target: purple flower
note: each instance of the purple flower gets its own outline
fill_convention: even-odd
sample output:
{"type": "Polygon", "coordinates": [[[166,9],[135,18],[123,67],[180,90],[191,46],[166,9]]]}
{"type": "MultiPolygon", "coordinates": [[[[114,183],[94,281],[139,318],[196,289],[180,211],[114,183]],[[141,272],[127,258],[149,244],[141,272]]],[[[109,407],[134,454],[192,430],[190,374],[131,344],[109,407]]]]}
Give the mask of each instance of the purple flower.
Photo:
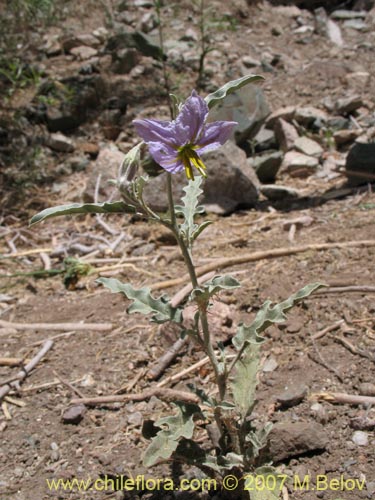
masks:
{"type": "Polygon", "coordinates": [[[136,131],[149,147],[150,153],[154,160],[166,170],[171,173],[176,173],[185,170],[188,179],[194,179],[193,167],[197,168],[201,175],[206,177],[206,168],[200,156],[203,153],[217,149],[227,141],[237,123],[226,121],[218,121],[206,124],[209,109],[204,99],[193,90],[191,95],[183,105],[176,119],[172,121],[166,121],[146,119],[133,120],[136,131]]]}

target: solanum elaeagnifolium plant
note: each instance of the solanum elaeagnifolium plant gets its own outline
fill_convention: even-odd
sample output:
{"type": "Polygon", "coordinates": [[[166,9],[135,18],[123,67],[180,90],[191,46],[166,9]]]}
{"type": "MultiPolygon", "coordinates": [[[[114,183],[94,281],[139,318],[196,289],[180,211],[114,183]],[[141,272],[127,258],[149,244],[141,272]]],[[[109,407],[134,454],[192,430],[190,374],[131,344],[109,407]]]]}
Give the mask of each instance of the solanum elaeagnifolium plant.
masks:
{"type": "Polygon", "coordinates": [[[249,473],[262,476],[275,475],[275,489],[266,492],[244,491],[239,495],[252,500],[278,498],[280,489],[274,469],[260,462],[260,450],[265,446],[271,425],[255,425],[252,416],[254,407],[261,346],[265,339],[261,335],[269,326],[285,321],[287,311],[322,285],[318,283],[310,284],[275,306],[269,300],[262,306],[251,324],[240,324],[233,338],[231,347],[214,346],[210,332],[208,314],[213,297],[223,290],[233,290],[241,285],[231,276],[218,275],[199,285],[192,257],[192,250],[195,240],[210,223],[206,221],[198,224],[195,216],[203,212],[198,202],[202,192],[201,183],[207,172],[201,155],[219,147],[229,138],[236,123],[223,121],[207,122],[209,110],[230,93],[246,84],[262,79],[255,75],[250,75],[230,82],[204,99],[194,91],[183,104],[176,104],[174,120],[166,121],[143,119],[133,121],[136,131],[143,140],[126,155],[119,171],[118,186],[122,201],[107,203],[64,205],[44,210],[32,218],[31,224],[59,215],[78,213],[137,213],[168,228],[174,235],[180,248],[191,279],[192,289],[188,302],[197,305],[193,326],[184,327],[184,307],[174,307],[167,296],[153,297],[149,288],[136,289],[130,284],[110,278],[101,278],[97,281],[113,291],[122,293],[132,302],[127,312],[150,315],[150,321],[158,323],[174,322],[180,325],[182,335],[188,336],[201,347],[209,359],[217,389],[212,395],[206,394],[201,388],[190,386],[201,401],[201,405],[176,401],[173,415],[162,418],[144,427],[144,435],[152,440],[144,455],[144,464],[149,467],[155,464],[161,459],[178,459],[201,469],[205,475],[218,478],[231,474],[238,478],[240,487],[242,476],[249,473]],[[169,210],[167,214],[155,213],[143,199],[143,188],[150,179],[140,173],[141,149],[147,147],[156,162],[165,169],[168,180],[169,210]],[[198,421],[211,423],[216,426],[218,438],[212,446],[202,447],[193,440],[198,421]],[[175,205],[172,194],[173,173],[186,171],[187,182],[181,205],[175,205]]]}

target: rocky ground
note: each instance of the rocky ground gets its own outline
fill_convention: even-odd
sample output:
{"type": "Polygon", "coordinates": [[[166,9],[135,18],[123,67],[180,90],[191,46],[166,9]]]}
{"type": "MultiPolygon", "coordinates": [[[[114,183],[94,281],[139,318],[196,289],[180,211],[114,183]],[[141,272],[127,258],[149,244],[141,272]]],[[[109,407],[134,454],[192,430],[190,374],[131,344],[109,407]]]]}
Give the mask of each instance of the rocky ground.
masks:
{"type": "MultiPolygon", "coordinates": [[[[375,14],[373,2],[330,2],[329,12],[321,7],[327,2],[211,2],[205,14],[205,42],[210,48],[198,79],[201,42],[198,7],[187,1],[164,3],[161,9],[168,81],[166,86],[158,39],[158,14],[150,1],[105,2],[105,9],[96,2],[66,3],[45,26],[25,24],[23,38],[3,11],[9,46],[0,53],[2,102],[0,124],[1,245],[0,334],[3,347],[0,362],[0,388],[19,371],[19,363],[36,355],[44,340],[53,337],[54,345],[2,408],[0,419],[0,499],[14,500],[60,498],[150,498],[147,492],[49,491],[46,479],[96,478],[107,475],[178,477],[177,467],[165,462],[146,472],[140,462],[147,443],[141,434],[142,419],[163,416],[170,406],[158,398],[71,409],[72,397],[139,393],[158,384],[185,391],[188,381],[211,388],[212,378],[205,365],[174,381],[168,379],[204,357],[194,346],[188,346],[156,382],[146,375],[176,339],[174,331],[161,331],[138,316],[127,316],[125,301],[94,283],[98,275],[114,276],[137,285],[160,283],[184,275],[182,260],[172,238],[161,229],[137,219],[87,217],[49,221],[34,229],[27,228],[28,217],[43,208],[60,203],[113,199],[115,192],[106,180],[115,178],[124,153],[138,141],[130,121],[137,117],[169,118],[167,88],[184,100],[195,87],[203,96],[230,80],[251,73],[264,75],[264,83],[243,89],[217,109],[211,119],[232,118],[240,123],[231,142],[207,157],[208,176],[202,201],[213,224],[203,233],[195,251],[197,265],[213,264],[218,258],[272,252],[228,269],[244,285],[237,293],[223,295],[211,320],[215,334],[229,339],[238,320],[249,322],[265,299],[280,300],[307,283],[323,279],[330,287],[293,310],[286,324],[268,331],[259,383],[257,418],[274,422],[268,453],[280,471],[292,477],[283,498],[327,499],[372,498],[375,492],[374,432],[375,414],[370,404],[329,400],[328,392],[375,397],[373,377],[375,354],[374,264],[375,230],[374,226],[375,128],[374,76],[375,14]],[[94,323],[88,331],[75,327],[50,332],[36,327],[34,323],[68,323],[94,323]],[[319,475],[344,482],[335,490],[335,481],[317,490],[319,475]],[[299,479],[309,477],[310,485],[299,489],[299,479]],[[273,255],[272,249],[285,249],[284,255],[273,255]],[[108,330],[100,331],[100,325],[109,323],[108,330]],[[18,61],[15,71],[8,61],[18,61]]],[[[163,175],[153,178],[147,190],[148,201],[159,211],[165,207],[163,175]]],[[[159,172],[146,156],[143,167],[153,176],[159,172]]],[[[176,197],[181,193],[182,179],[176,176],[176,197]]],[[[187,498],[164,493],[152,498],[187,498]]],[[[171,296],[180,289],[177,284],[166,291],[171,296]]],[[[206,494],[193,494],[189,498],[207,498],[206,494]]]]}

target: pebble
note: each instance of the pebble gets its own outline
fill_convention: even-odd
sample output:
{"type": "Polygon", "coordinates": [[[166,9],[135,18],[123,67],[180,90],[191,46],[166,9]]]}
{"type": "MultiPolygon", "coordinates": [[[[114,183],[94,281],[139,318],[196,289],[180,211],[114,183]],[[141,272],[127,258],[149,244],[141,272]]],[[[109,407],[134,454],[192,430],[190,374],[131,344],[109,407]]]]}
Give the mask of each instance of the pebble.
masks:
{"type": "Polygon", "coordinates": [[[291,150],[294,146],[296,140],[298,139],[299,135],[296,129],[293,125],[281,118],[279,118],[276,123],[274,128],[276,139],[281,149],[285,152],[291,150]]]}
{"type": "Polygon", "coordinates": [[[86,412],[86,408],[84,405],[80,404],[72,406],[65,410],[62,416],[62,420],[64,424],[78,424],[83,418],[86,412]]]}
{"type": "Polygon", "coordinates": [[[317,158],[293,151],[288,151],[284,158],[282,170],[287,172],[291,175],[295,177],[306,177],[314,173],[319,164],[319,162],[317,158]]]}
{"type": "Polygon", "coordinates": [[[339,98],[335,104],[335,108],[338,113],[344,115],[352,113],[358,109],[363,106],[363,101],[361,97],[362,96],[357,95],[355,96],[346,97],[341,99],[340,100],[339,98]]]}
{"type": "Polygon", "coordinates": [[[275,397],[281,408],[289,408],[297,405],[303,400],[307,393],[308,389],[306,385],[302,384],[292,385],[288,387],[280,394],[275,397]]]}
{"type": "Polygon", "coordinates": [[[58,152],[69,153],[74,151],[75,147],[74,142],[63,134],[61,133],[53,133],[48,137],[47,142],[47,146],[54,151],[58,152]]]}
{"type": "Polygon", "coordinates": [[[368,434],[365,432],[358,430],[359,431],[355,431],[352,436],[352,440],[356,445],[361,446],[367,446],[369,442],[368,438],[368,434]]]}
{"type": "Polygon", "coordinates": [[[263,195],[269,200],[274,201],[282,200],[286,198],[297,198],[301,196],[300,192],[297,190],[288,186],[272,184],[265,184],[260,186],[260,190],[263,195]]]}
{"type": "Polygon", "coordinates": [[[306,155],[320,157],[323,152],[323,148],[315,141],[308,138],[308,137],[303,136],[296,139],[296,140],[294,144],[295,148],[300,152],[306,155]]]}

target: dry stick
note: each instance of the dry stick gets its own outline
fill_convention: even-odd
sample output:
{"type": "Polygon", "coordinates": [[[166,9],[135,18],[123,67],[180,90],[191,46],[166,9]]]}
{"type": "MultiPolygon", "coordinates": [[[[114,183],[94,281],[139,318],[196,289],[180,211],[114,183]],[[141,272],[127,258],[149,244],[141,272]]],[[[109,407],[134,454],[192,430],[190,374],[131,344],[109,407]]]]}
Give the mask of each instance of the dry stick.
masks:
{"type": "Polygon", "coordinates": [[[115,395],[88,398],[74,399],[71,402],[72,405],[81,404],[92,406],[121,402],[136,401],[138,402],[147,400],[154,396],[166,402],[172,402],[177,400],[189,403],[199,403],[199,398],[195,394],[178,390],[168,389],[164,389],[159,387],[155,387],[140,393],[135,394],[115,395]]]}
{"type": "MultiPolygon", "coordinates": [[[[292,247],[287,247],[255,252],[235,257],[217,259],[216,261],[200,267],[196,269],[197,276],[200,276],[211,271],[250,262],[267,259],[277,258],[310,251],[318,251],[329,250],[335,248],[344,248],[361,247],[363,248],[375,246],[375,240],[361,240],[359,241],[353,241],[332,243],[310,244],[292,247]]],[[[189,280],[190,276],[186,274],[180,278],[165,281],[157,283],[151,286],[152,290],[164,289],[173,286],[179,285],[189,280]]]]}
{"type": "Polygon", "coordinates": [[[29,374],[35,367],[43,357],[51,348],[53,345],[53,341],[47,340],[41,350],[37,354],[34,358],[32,358],[30,362],[23,367],[21,371],[17,375],[17,380],[4,385],[0,389],[0,400],[10,392],[12,388],[17,386],[19,382],[25,379],[29,374]]]}
{"type": "MultiPolygon", "coordinates": [[[[19,391],[22,395],[26,394],[30,392],[38,391],[51,388],[52,387],[59,385],[61,385],[61,381],[59,380],[54,380],[54,381],[34,386],[23,388],[19,391]]],[[[85,378],[80,378],[69,383],[73,384],[76,384],[82,382],[85,378]]]]}
{"type": "Polygon", "coordinates": [[[321,338],[327,334],[328,333],[337,329],[345,323],[345,321],[341,319],[342,320],[340,320],[325,328],[312,335],[311,336],[311,337],[313,341],[321,338]]]}
{"type": "Polygon", "coordinates": [[[85,398],[84,394],[78,389],[76,388],[69,382],[64,379],[54,370],[53,372],[56,377],[58,378],[61,383],[70,389],[70,390],[81,398],[85,398]]]}
{"type": "Polygon", "coordinates": [[[52,252],[54,248],[47,247],[45,248],[39,248],[15,252],[16,253],[6,254],[0,254],[0,259],[13,258],[25,256],[42,253],[52,252]]]}
{"type": "Polygon", "coordinates": [[[51,331],[58,330],[84,330],[107,331],[112,330],[113,326],[112,323],[100,323],[102,324],[94,323],[16,323],[0,320],[0,327],[6,327],[13,328],[19,330],[47,330],[51,331]]]}
{"type": "Polygon", "coordinates": [[[310,396],[311,399],[315,399],[325,401],[327,401],[331,403],[346,404],[358,405],[362,404],[367,405],[375,405],[375,397],[357,395],[353,395],[342,393],[320,392],[322,393],[315,393],[310,396]]]}
{"type": "Polygon", "coordinates": [[[353,344],[343,337],[332,337],[335,341],[340,343],[350,351],[354,354],[355,354],[368,359],[374,362],[375,362],[375,357],[370,355],[365,351],[356,347],[353,344]]]}
{"type": "MultiPolygon", "coordinates": [[[[182,349],[189,341],[189,337],[188,336],[178,339],[157,362],[157,363],[148,370],[147,379],[154,380],[160,377],[165,370],[173,361],[177,356],[182,349]]],[[[171,307],[177,307],[191,291],[192,291],[193,287],[191,283],[189,283],[173,296],[171,300],[171,307]]],[[[202,276],[198,279],[198,283],[201,284],[205,282],[214,277],[214,273],[210,272],[202,276]]]]}
{"type": "Polygon", "coordinates": [[[0,366],[5,366],[12,367],[19,366],[26,361],[22,358],[0,358],[0,366]]]}

